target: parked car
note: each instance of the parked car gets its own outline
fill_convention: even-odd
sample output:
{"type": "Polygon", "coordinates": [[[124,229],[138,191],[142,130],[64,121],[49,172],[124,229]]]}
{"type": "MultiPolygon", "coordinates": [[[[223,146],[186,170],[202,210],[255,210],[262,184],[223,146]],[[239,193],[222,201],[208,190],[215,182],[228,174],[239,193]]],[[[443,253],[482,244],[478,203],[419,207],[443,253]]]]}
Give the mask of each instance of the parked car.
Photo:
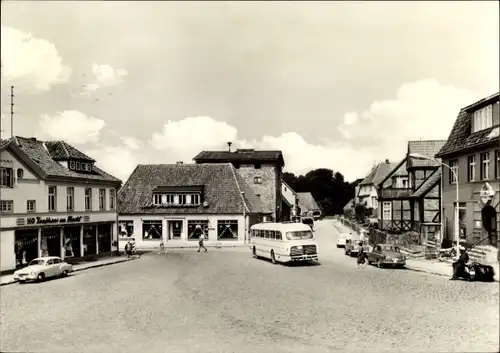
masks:
{"type": "Polygon", "coordinates": [[[391,244],[376,244],[371,251],[367,252],[367,256],[368,264],[376,264],[379,268],[387,266],[404,268],[406,262],[406,258],[400,251],[399,247],[391,244]]]}
{"type": "Polygon", "coordinates": [[[53,277],[59,277],[66,276],[73,271],[72,265],[65,262],[58,257],[50,256],[46,257],[42,257],[34,259],[30,262],[28,266],[22,269],[18,270],[14,272],[14,279],[21,282],[34,281],[42,281],[48,278],[53,277]]]}
{"type": "Polygon", "coordinates": [[[369,252],[369,247],[366,241],[364,241],[357,239],[348,239],[346,240],[345,249],[345,255],[353,256],[357,256],[362,247],[365,252],[365,253],[369,252]],[[362,245],[359,244],[361,243],[362,245]]]}
{"type": "Polygon", "coordinates": [[[314,221],[312,217],[302,217],[301,221],[302,223],[310,226],[312,231],[314,231],[314,221]]]}
{"type": "Polygon", "coordinates": [[[337,244],[336,243],[338,249],[339,248],[345,247],[347,240],[348,240],[352,239],[353,235],[352,233],[341,233],[338,235],[337,244]]]}

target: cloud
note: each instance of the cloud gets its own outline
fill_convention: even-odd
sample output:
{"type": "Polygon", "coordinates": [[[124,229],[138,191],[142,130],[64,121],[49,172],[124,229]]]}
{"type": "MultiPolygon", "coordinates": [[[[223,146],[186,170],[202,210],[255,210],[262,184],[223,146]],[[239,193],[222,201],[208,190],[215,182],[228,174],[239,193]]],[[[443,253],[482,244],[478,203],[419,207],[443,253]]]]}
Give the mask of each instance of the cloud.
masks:
{"type": "Polygon", "coordinates": [[[125,136],[124,137],[120,137],[121,140],[124,145],[131,150],[138,150],[140,147],[142,143],[141,141],[133,137],[125,136]]]}
{"type": "Polygon", "coordinates": [[[202,117],[189,117],[179,121],[169,121],[165,124],[161,133],[153,133],[150,143],[156,150],[167,151],[171,155],[176,156],[177,160],[188,162],[203,149],[222,149],[226,145],[227,141],[236,141],[237,137],[237,129],[225,122],[217,121],[213,118],[200,116],[202,117]]]}
{"type": "Polygon", "coordinates": [[[1,26],[1,37],[2,85],[10,85],[19,86],[28,91],[37,92],[48,91],[55,85],[68,82],[71,74],[71,69],[63,64],[60,56],[54,44],[44,39],[34,38],[30,33],[26,33],[8,26],[1,26]]]}
{"type": "Polygon", "coordinates": [[[96,160],[96,165],[108,173],[120,179],[124,184],[138,163],[144,163],[139,161],[136,155],[134,155],[133,151],[125,146],[107,146],[97,149],[86,150],[85,154],[87,154],[96,160]]]}
{"type": "Polygon", "coordinates": [[[95,158],[100,158],[104,170],[121,175],[129,175],[137,163],[173,163],[177,161],[192,162],[192,158],[203,150],[227,150],[227,141],[233,142],[232,149],[247,148],[280,150],[284,152],[285,170],[297,174],[304,174],[316,168],[328,168],[343,174],[346,180],[351,181],[366,175],[374,164],[387,159],[396,162],[405,156],[408,141],[422,139],[447,139],[451,129],[460,109],[480,98],[468,91],[447,85],[443,85],[434,80],[423,80],[402,85],[397,91],[394,98],[375,101],[364,110],[358,112],[354,111],[344,114],[343,120],[337,127],[344,135],[343,139],[333,141],[326,138],[320,138],[318,143],[312,143],[296,132],[291,131],[275,136],[266,135],[254,140],[249,140],[239,137],[237,128],[225,122],[204,116],[187,118],[177,121],[167,121],[160,133],[153,133],[148,145],[139,147],[137,139],[122,136],[122,146],[100,148],[95,158]]]}
{"type": "Polygon", "coordinates": [[[72,110],[70,111],[57,112],[56,114],[52,115],[45,114],[41,116],[38,126],[38,131],[41,138],[51,140],[63,140],[69,143],[79,144],[92,143],[97,143],[99,140],[99,135],[106,124],[103,120],[90,116],[88,116],[81,112],[72,110]]]}
{"type": "Polygon", "coordinates": [[[125,77],[129,74],[125,69],[116,69],[109,65],[101,64],[103,65],[95,64],[94,62],[92,69],[96,82],[94,82],[83,85],[85,91],[81,94],[87,96],[92,92],[97,90],[101,88],[108,87],[116,86],[124,82],[125,77]]]}

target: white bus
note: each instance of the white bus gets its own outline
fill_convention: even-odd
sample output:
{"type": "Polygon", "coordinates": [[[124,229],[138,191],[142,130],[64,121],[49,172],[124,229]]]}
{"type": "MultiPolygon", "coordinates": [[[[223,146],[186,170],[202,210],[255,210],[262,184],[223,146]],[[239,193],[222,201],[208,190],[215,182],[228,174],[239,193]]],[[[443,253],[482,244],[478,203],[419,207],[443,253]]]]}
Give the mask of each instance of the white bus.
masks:
{"type": "Polygon", "coordinates": [[[305,224],[292,222],[286,222],[282,223],[259,223],[251,227],[251,248],[254,258],[262,257],[271,259],[272,263],[296,261],[318,261],[317,245],[311,227],[305,224]]]}

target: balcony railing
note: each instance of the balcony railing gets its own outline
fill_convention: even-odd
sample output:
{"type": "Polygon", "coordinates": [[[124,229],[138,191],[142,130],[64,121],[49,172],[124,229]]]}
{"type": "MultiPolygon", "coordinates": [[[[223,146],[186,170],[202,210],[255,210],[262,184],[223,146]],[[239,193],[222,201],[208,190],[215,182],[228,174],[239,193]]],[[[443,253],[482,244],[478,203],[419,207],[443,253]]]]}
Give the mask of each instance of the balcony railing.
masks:
{"type": "Polygon", "coordinates": [[[385,188],[381,190],[379,199],[408,199],[412,193],[412,190],[409,188],[396,188],[388,187],[390,188],[385,188]]]}

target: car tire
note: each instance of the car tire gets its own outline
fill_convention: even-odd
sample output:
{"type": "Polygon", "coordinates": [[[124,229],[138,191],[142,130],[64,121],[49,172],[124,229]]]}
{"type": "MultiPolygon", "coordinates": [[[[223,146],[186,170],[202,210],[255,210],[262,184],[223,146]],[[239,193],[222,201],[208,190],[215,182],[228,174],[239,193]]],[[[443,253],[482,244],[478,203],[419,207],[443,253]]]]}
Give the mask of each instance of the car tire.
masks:
{"type": "Polygon", "coordinates": [[[347,257],[349,254],[347,250],[344,251],[344,252],[347,257]]]}
{"type": "Polygon", "coordinates": [[[66,270],[62,272],[61,276],[63,277],[67,277],[68,275],[68,271],[66,270]]]}
{"type": "Polygon", "coordinates": [[[45,275],[44,273],[40,273],[37,277],[37,281],[40,282],[44,281],[45,279],[45,275]]]}
{"type": "Polygon", "coordinates": [[[277,264],[277,263],[274,252],[272,249],[270,255],[271,256],[271,260],[272,264],[277,264]]]}
{"type": "Polygon", "coordinates": [[[378,259],[376,263],[376,264],[378,268],[382,268],[383,267],[382,263],[380,259],[378,259]]]}

